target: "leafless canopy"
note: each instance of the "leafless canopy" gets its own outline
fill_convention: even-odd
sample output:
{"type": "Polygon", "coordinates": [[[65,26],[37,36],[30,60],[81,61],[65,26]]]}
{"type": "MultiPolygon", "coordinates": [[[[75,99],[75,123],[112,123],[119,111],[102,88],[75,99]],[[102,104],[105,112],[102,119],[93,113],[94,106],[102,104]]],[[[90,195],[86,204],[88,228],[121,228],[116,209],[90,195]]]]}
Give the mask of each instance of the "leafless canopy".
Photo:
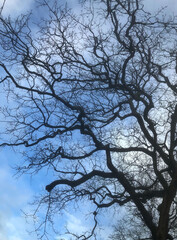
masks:
{"type": "Polygon", "coordinates": [[[131,209],[136,209],[136,215],[139,219],[140,227],[142,222],[147,230],[138,239],[151,239],[156,240],[177,239],[177,204],[176,200],[177,180],[177,138],[176,134],[177,112],[176,98],[177,94],[177,87],[176,18],[166,19],[161,12],[153,16],[144,10],[142,1],[136,0],[100,0],[94,1],[83,1],[78,12],[72,11],[65,7],[58,6],[56,3],[49,5],[44,1],[41,5],[46,14],[46,19],[41,20],[35,28],[30,21],[30,16],[22,16],[15,20],[0,18],[0,81],[8,97],[15,100],[12,109],[8,106],[2,110],[8,124],[6,131],[2,133],[1,146],[24,146],[26,157],[24,165],[19,169],[23,172],[28,171],[37,172],[41,169],[47,167],[54,172],[56,179],[46,186],[47,197],[44,202],[49,204],[47,215],[51,217],[55,208],[62,209],[67,202],[81,198],[89,200],[97,207],[92,216],[95,220],[95,226],[89,235],[82,235],[80,239],[87,239],[94,236],[94,232],[97,224],[97,216],[102,208],[108,208],[113,205],[118,206],[128,206],[131,214],[131,209]]]}

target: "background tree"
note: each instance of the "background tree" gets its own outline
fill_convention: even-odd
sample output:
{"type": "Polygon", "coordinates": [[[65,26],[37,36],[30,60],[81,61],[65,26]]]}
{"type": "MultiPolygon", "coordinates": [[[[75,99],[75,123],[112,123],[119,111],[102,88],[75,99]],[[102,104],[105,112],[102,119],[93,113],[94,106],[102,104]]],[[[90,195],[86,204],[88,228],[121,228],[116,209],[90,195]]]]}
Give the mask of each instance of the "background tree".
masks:
{"type": "Polygon", "coordinates": [[[46,167],[50,168],[54,173],[55,179],[46,186],[47,195],[42,198],[41,203],[48,204],[48,209],[45,222],[52,221],[52,217],[56,210],[62,210],[68,202],[79,199],[90,200],[96,207],[93,213],[95,224],[90,234],[80,236],[80,239],[87,239],[94,236],[94,232],[97,225],[97,217],[101,209],[116,206],[127,206],[131,218],[132,214],[136,214],[138,227],[144,224],[145,236],[136,237],[157,240],[176,239],[177,209],[176,203],[177,177],[177,144],[176,133],[177,111],[176,99],[177,89],[176,74],[177,70],[176,41],[176,18],[167,19],[161,14],[153,16],[143,9],[143,2],[136,0],[127,1],[111,0],[100,0],[83,2],[82,11],[79,15],[55,3],[50,5],[44,0],[40,7],[49,15],[34,28],[30,20],[30,15],[22,16],[15,20],[0,18],[0,41],[1,51],[0,56],[1,82],[7,95],[17,101],[12,105],[1,110],[8,122],[6,131],[1,134],[2,138],[1,146],[25,146],[24,156],[25,160],[24,165],[19,167],[20,172],[36,172],[46,167]]]}

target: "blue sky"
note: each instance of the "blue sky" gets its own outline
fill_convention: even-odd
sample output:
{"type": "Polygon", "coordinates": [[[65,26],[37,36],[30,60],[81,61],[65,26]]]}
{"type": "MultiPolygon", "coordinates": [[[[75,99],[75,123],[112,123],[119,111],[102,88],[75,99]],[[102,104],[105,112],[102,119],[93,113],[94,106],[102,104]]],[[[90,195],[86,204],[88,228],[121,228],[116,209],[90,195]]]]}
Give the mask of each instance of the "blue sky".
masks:
{"type": "MultiPolygon", "coordinates": [[[[18,178],[14,175],[15,173],[12,167],[14,163],[19,161],[19,159],[23,157],[16,152],[6,148],[0,150],[0,187],[1,191],[0,198],[0,240],[31,240],[37,239],[35,235],[29,235],[26,231],[26,229],[31,230],[30,224],[26,224],[26,222],[21,210],[29,212],[30,208],[28,203],[32,201],[33,197],[38,191],[42,191],[45,187],[45,183],[42,182],[43,175],[31,177],[29,175],[18,178]]],[[[18,16],[20,14],[35,8],[35,0],[6,0],[6,4],[3,10],[4,15],[18,16]]],[[[167,5],[166,13],[170,15],[173,11],[177,15],[177,0],[145,0],[146,9],[151,10],[156,10],[163,6],[167,5]]],[[[88,226],[84,225],[79,215],[75,215],[73,211],[72,213],[67,212],[65,215],[65,222],[71,230],[87,229],[88,226]]],[[[74,6],[77,0],[69,0],[71,6],[74,6]]],[[[2,95],[0,95],[1,104],[3,100],[2,95]]],[[[0,0],[0,7],[2,4],[4,0],[0,0]]],[[[108,233],[110,230],[109,225],[107,231],[108,233]]]]}

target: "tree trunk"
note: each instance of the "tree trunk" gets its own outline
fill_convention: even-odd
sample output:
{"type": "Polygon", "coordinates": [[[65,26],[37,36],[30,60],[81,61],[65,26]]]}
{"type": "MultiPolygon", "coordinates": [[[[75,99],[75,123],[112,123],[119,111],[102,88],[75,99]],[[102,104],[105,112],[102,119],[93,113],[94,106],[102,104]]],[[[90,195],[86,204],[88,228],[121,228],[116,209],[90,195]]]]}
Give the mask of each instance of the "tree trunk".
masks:
{"type": "Polygon", "coordinates": [[[159,210],[160,214],[158,226],[157,231],[157,235],[156,239],[161,240],[165,240],[170,239],[168,236],[168,231],[169,231],[168,227],[169,219],[169,213],[172,202],[173,201],[176,194],[177,188],[177,172],[173,177],[169,187],[166,192],[161,205],[159,206],[159,210]]]}

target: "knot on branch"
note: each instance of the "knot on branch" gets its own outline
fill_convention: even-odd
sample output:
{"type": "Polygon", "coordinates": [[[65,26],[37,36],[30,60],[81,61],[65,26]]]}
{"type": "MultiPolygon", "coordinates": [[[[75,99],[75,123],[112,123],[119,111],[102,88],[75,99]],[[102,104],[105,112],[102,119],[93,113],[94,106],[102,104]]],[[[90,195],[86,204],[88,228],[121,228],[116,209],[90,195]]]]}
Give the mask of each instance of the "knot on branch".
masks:
{"type": "Polygon", "coordinates": [[[50,193],[53,187],[52,188],[50,183],[49,186],[48,184],[45,188],[47,192],[48,191],[50,193]]]}

